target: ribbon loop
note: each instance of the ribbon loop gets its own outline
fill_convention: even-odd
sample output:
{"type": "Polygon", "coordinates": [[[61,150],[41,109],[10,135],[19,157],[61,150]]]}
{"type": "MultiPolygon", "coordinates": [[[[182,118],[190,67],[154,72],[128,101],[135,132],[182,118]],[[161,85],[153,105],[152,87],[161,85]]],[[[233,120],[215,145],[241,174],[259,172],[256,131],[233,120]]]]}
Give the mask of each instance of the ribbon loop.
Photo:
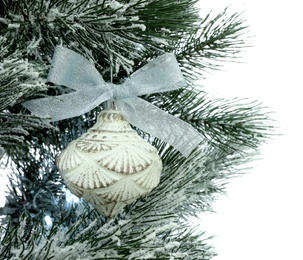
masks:
{"type": "Polygon", "coordinates": [[[59,96],[39,99],[28,101],[23,103],[24,107],[40,117],[50,117],[50,121],[57,121],[81,115],[91,110],[102,103],[114,99],[122,112],[130,123],[155,137],[159,138],[173,146],[185,156],[188,156],[192,151],[203,139],[201,135],[189,124],[165,112],[137,96],[174,90],[180,88],[186,84],[178,64],[174,55],[170,53],[161,56],[150,62],[130,76],[124,83],[117,85],[110,83],[106,83],[93,64],[82,56],[62,46],[57,46],[53,56],[52,66],[48,75],[48,81],[69,87],[75,90],[75,92],[59,96]]]}

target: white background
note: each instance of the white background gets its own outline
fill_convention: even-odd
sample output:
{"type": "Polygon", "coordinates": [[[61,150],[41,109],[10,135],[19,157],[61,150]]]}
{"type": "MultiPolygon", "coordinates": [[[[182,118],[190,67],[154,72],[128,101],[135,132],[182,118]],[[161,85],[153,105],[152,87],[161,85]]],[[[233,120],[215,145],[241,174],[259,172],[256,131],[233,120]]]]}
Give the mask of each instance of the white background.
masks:
{"type": "MultiPolygon", "coordinates": [[[[302,94],[298,92],[302,84],[302,40],[301,35],[303,30],[302,15],[302,10],[299,6],[300,1],[258,0],[239,1],[233,0],[201,0],[201,5],[206,12],[212,9],[218,11],[231,4],[231,10],[247,11],[243,14],[251,28],[250,34],[255,35],[254,42],[255,47],[251,48],[245,53],[242,64],[226,64],[222,71],[214,71],[203,83],[206,90],[220,97],[247,97],[260,100],[274,112],[273,118],[277,120],[276,124],[279,128],[277,132],[285,135],[276,137],[263,147],[262,160],[255,163],[255,167],[248,175],[232,180],[227,189],[228,197],[223,197],[213,206],[217,213],[202,215],[200,223],[201,227],[208,230],[208,235],[217,235],[211,242],[215,245],[218,255],[214,260],[303,260],[303,224],[302,201],[303,197],[301,160],[303,160],[301,151],[303,144],[301,135],[302,127],[302,94]]],[[[0,185],[5,184],[1,181],[0,185]]]]}
{"type": "Polygon", "coordinates": [[[220,1],[200,0],[203,9],[208,10],[212,9],[219,10],[231,4],[231,10],[246,11],[243,15],[250,27],[250,34],[255,36],[253,40],[254,47],[247,50],[242,59],[246,63],[238,64],[226,64],[222,71],[214,71],[203,83],[207,92],[214,93],[219,97],[247,97],[259,100],[271,110],[275,112],[273,116],[278,127],[276,132],[284,135],[275,137],[262,148],[262,160],[256,162],[253,170],[248,174],[236,179],[232,179],[227,189],[227,196],[220,199],[213,205],[217,213],[201,215],[200,221],[201,228],[208,230],[207,235],[217,235],[211,242],[215,245],[218,256],[213,260],[303,260],[303,215],[302,204],[303,194],[302,145],[302,92],[298,90],[302,88],[302,61],[303,57],[302,42],[303,22],[300,1],[258,0],[239,1],[231,0],[220,1]]]}

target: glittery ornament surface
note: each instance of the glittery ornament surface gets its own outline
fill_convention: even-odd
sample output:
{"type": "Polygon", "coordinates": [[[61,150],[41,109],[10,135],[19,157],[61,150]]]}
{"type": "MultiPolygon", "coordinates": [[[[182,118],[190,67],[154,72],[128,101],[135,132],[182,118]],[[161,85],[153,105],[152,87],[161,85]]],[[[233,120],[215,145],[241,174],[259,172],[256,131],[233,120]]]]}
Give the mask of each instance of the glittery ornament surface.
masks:
{"type": "Polygon", "coordinates": [[[70,143],[57,159],[57,165],[67,185],[74,194],[85,199],[93,205],[102,214],[108,217],[114,216],[121,208],[142,196],[147,194],[158,185],[162,168],[162,163],[156,149],[140,137],[131,127],[119,110],[108,110],[100,113],[96,124],[86,133],[76,140],[70,143]]]}

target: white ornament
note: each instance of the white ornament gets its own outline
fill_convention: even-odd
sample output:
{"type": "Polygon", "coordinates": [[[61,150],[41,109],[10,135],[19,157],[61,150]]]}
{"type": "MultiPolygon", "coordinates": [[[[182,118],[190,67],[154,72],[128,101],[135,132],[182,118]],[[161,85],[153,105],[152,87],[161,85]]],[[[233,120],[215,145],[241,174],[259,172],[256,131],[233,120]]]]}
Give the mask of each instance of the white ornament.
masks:
{"type": "Polygon", "coordinates": [[[162,168],[162,163],[155,147],[154,147],[141,138],[131,127],[119,110],[109,110],[101,112],[95,125],[79,138],[71,142],[65,150],[60,155],[57,160],[57,165],[61,174],[70,190],[77,196],[82,197],[93,205],[102,214],[108,217],[112,217],[127,204],[131,203],[140,197],[147,194],[158,185],[162,168]]]}

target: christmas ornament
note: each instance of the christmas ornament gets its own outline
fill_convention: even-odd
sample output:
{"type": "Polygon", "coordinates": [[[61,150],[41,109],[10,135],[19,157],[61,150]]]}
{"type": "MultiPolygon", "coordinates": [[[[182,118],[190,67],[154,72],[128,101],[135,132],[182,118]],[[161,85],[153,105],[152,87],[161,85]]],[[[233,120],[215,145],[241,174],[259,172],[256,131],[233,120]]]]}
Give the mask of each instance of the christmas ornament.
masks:
{"type": "Polygon", "coordinates": [[[22,104],[35,115],[53,121],[57,121],[81,115],[89,111],[102,103],[114,100],[120,111],[105,111],[101,113],[95,126],[77,140],[73,141],[59,157],[57,163],[59,170],[72,192],[83,197],[92,204],[103,214],[111,217],[124,206],[132,202],[137,198],[148,193],[158,184],[162,165],[156,150],[142,139],[132,130],[127,122],[156,137],[170,144],[185,156],[189,155],[204,138],[189,124],[175,117],[142,99],[137,96],[179,89],[186,84],[176,59],[172,53],[162,55],[144,66],[135,72],[120,85],[105,82],[92,63],[80,55],[62,46],[58,46],[55,51],[48,77],[48,81],[74,89],[74,92],[58,96],[32,100],[22,104]]]}
{"type": "Polygon", "coordinates": [[[113,217],[121,208],[148,193],[158,185],[162,168],[162,163],[156,149],[140,137],[131,127],[119,110],[108,110],[100,113],[96,124],[78,139],[70,143],[57,159],[57,165],[67,185],[74,194],[85,199],[93,205],[102,214],[108,217],[113,217]]]}

